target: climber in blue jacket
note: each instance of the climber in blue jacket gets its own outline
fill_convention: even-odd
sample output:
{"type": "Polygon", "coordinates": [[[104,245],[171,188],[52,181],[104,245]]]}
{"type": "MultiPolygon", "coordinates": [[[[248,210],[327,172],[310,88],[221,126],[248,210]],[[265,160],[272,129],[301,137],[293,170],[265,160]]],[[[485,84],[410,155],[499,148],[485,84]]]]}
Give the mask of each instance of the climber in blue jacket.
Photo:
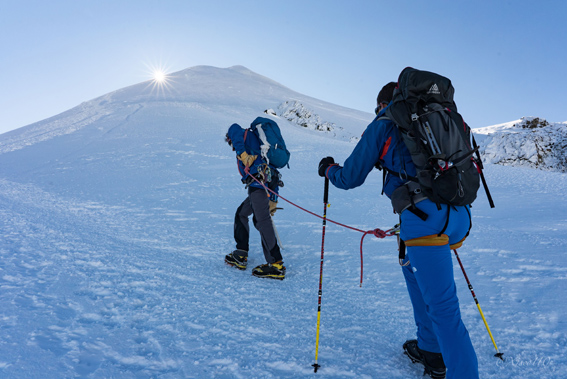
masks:
{"type": "MultiPolygon", "coordinates": [[[[403,262],[402,269],[413,308],[418,339],[406,341],[403,347],[406,354],[412,361],[423,364],[426,372],[433,378],[444,378],[459,379],[478,378],[478,361],[467,330],[462,321],[454,278],[450,245],[462,243],[470,228],[470,210],[468,206],[456,206],[448,210],[445,204],[438,205],[421,195],[400,214],[400,238],[407,245],[407,254],[403,262]],[[449,220],[444,233],[449,239],[440,239],[437,235],[449,220]],[[418,215],[422,212],[428,216],[425,221],[418,215]]],[[[385,110],[390,103],[397,83],[391,82],[382,88],[377,99],[376,118],[368,126],[351,154],[345,161],[343,166],[338,165],[331,156],[320,160],[318,172],[320,176],[328,178],[333,185],[345,190],[361,186],[374,167],[385,168],[383,191],[389,198],[402,186],[410,185],[407,178],[417,174],[409,152],[394,123],[385,117],[385,110]]]]}
{"type": "Polygon", "coordinates": [[[239,124],[232,124],[226,135],[225,140],[236,154],[237,160],[237,166],[243,182],[247,187],[248,195],[236,211],[234,223],[234,237],[237,249],[225,256],[225,262],[230,265],[242,270],[246,269],[248,260],[249,244],[249,217],[253,216],[253,224],[260,234],[264,256],[267,263],[255,267],[252,271],[253,275],[259,277],[284,280],[286,272],[272,219],[277,209],[277,194],[279,190],[279,173],[276,168],[266,163],[258,153],[261,149],[258,137],[248,129],[243,129],[239,124]],[[273,193],[266,190],[263,185],[270,189],[273,193]]]}

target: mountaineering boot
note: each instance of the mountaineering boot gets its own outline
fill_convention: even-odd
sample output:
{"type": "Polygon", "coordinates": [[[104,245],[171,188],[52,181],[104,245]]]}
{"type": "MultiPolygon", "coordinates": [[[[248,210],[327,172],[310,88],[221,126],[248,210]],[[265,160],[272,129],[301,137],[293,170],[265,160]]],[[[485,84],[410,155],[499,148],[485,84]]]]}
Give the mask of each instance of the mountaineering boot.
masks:
{"type": "Polygon", "coordinates": [[[247,266],[247,258],[248,254],[246,251],[240,250],[236,250],[231,253],[225,256],[225,262],[229,265],[233,266],[241,270],[245,270],[247,266]]]}
{"type": "Polygon", "coordinates": [[[284,262],[280,261],[272,264],[263,264],[256,267],[252,270],[252,275],[258,277],[276,279],[282,280],[285,278],[286,268],[282,263],[284,262]]]}
{"type": "Polygon", "coordinates": [[[424,375],[426,374],[435,379],[444,379],[446,376],[446,368],[441,353],[434,353],[422,350],[417,345],[417,340],[407,340],[403,346],[404,352],[410,359],[414,363],[420,363],[425,367],[424,375]]]}

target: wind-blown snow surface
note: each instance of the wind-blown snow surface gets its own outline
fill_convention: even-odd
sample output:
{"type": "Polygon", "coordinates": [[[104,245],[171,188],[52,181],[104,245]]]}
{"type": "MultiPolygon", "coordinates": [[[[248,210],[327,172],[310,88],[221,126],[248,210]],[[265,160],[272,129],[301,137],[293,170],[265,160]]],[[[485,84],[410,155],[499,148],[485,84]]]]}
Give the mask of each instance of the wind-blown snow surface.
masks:
{"type": "MultiPolygon", "coordinates": [[[[169,93],[157,94],[145,83],[114,92],[47,120],[0,136],[0,378],[287,378],[310,377],[343,378],[422,378],[422,371],[402,354],[401,344],[415,335],[411,307],[397,260],[395,239],[366,238],[364,245],[364,284],[358,287],[360,233],[328,223],[326,234],[318,374],[313,374],[322,221],[282,201],[275,219],[283,245],[287,276],[284,281],[262,280],[225,265],[222,258],[233,248],[232,231],[233,213],[245,196],[233,154],[222,139],[232,121],[246,126],[266,109],[276,109],[287,101],[299,101],[321,119],[359,136],[373,116],[305,97],[239,66],[227,69],[197,67],[174,74],[169,93]]],[[[473,231],[459,252],[500,350],[506,354],[506,363],[493,357],[495,351],[457,264],[455,272],[463,316],[479,357],[481,378],[557,378],[567,376],[566,306],[564,300],[567,287],[567,206],[563,198],[567,175],[522,168],[489,165],[485,171],[497,207],[490,210],[482,192],[473,207],[473,231]]],[[[355,144],[326,133],[304,128],[274,115],[292,153],[290,169],[283,169],[283,196],[317,213],[322,213],[323,180],[316,173],[320,158],[329,154],[342,163],[355,144]]],[[[389,228],[397,221],[386,198],[380,196],[381,176],[377,171],[359,188],[345,192],[331,187],[328,218],[362,229],[389,228]]],[[[258,232],[252,231],[249,266],[263,263],[258,232]]]]}

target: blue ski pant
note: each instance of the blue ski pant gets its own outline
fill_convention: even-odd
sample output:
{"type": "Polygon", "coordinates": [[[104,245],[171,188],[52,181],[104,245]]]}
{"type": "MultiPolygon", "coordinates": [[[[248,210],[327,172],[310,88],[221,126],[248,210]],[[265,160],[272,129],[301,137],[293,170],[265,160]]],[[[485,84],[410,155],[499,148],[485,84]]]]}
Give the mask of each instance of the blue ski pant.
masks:
{"type": "Polygon", "coordinates": [[[413,309],[417,332],[418,347],[423,350],[437,353],[441,351],[447,370],[447,379],[461,379],[478,378],[478,361],[467,330],[462,321],[454,278],[452,255],[450,245],[456,244],[464,239],[470,227],[470,209],[466,207],[455,207],[448,210],[447,205],[442,205],[442,209],[438,210],[437,205],[426,199],[416,205],[430,216],[425,222],[409,211],[404,211],[401,216],[400,238],[408,243],[406,258],[410,263],[402,268],[413,309]],[[443,237],[439,239],[436,235],[443,229],[449,214],[449,221],[443,237]]]}

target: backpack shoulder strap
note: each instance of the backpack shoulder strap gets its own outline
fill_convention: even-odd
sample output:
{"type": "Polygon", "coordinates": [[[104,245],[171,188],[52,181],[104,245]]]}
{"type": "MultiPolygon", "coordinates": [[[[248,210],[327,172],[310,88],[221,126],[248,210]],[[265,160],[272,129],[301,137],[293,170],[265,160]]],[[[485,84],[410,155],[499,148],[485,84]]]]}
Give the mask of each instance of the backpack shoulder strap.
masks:
{"type": "MultiPolygon", "coordinates": [[[[410,180],[408,181],[418,182],[417,177],[412,176],[392,170],[386,167],[381,164],[380,160],[375,163],[375,167],[379,170],[383,171],[383,178],[382,190],[381,194],[384,195],[384,187],[386,179],[386,175],[389,174],[395,176],[404,180],[410,180]]],[[[391,118],[385,115],[381,115],[377,120],[384,120],[393,121],[391,118]]],[[[396,127],[397,129],[397,124],[396,127]]]]}

